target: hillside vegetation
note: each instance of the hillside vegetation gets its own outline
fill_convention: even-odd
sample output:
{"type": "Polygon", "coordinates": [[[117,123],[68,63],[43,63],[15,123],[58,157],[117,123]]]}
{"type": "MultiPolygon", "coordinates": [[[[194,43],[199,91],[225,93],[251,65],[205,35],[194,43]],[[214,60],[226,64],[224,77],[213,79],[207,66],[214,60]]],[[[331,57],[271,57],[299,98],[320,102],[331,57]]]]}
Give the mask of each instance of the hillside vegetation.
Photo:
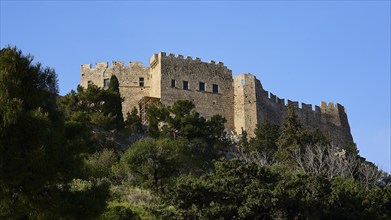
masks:
{"type": "Polygon", "coordinates": [[[58,83],[55,71],[50,68],[43,68],[40,63],[33,63],[32,57],[15,48],[7,47],[0,50],[0,219],[391,219],[391,177],[361,156],[353,143],[348,146],[334,146],[318,131],[312,132],[305,130],[291,108],[282,127],[264,121],[257,126],[255,137],[249,139],[244,131],[240,137],[227,133],[224,127],[225,119],[218,114],[207,120],[194,110],[195,106],[191,101],[179,100],[171,106],[155,105],[147,110],[148,127],[142,125],[136,108],[123,117],[117,78],[113,75],[108,89],[102,89],[92,85],[87,88],[79,87],[61,98],[58,94],[58,83]]]}

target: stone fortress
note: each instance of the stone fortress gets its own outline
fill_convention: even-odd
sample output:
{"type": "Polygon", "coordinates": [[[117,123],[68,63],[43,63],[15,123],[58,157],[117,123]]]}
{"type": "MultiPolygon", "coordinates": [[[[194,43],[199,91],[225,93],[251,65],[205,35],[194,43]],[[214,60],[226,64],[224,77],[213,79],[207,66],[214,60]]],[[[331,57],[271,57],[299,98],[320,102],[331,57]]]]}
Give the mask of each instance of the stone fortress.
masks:
{"type": "Polygon", "coordinates": [[[321,102],[320,106],[311,107],[313,105],[281,99],[272,93],[264,90],[259,80],[253,74],[239,74],[233,78],[231,70],[226,67],[223,63],[214,61],[204,62],[199,58],[187,57],[160,52],[151,56],[149,66],[145,67],[139,62],[131,62],[126,67],[123,62],[113,62],[110,67],[107,62],[97,63],[94,69],[90,64],[81,65],[81,86],[86,87],[90,84],[94,84],[100,87],[107,87],[112,73],[118,78],[121,95],[124,99],[123,104],[123,111],[124,115],[135,107],[137,108],[143,121],[146,121],[146,109],[151,105],[157,102],[167,105],[171,105],[177,100],[190,100],[196,105],[195,109],[204,117],[208,118],[216,114],[220,114],[227,119],[226,128],[233,133],[241,134],[243,129],[252,137],[257,124],[265,120],[275,124],[282,125],[289,106],[293,108],[304,126],[311,131],[318,129],[334,143],[340,146],[344,146],[353,142],[345,108],[339,104],[321,102]]]}

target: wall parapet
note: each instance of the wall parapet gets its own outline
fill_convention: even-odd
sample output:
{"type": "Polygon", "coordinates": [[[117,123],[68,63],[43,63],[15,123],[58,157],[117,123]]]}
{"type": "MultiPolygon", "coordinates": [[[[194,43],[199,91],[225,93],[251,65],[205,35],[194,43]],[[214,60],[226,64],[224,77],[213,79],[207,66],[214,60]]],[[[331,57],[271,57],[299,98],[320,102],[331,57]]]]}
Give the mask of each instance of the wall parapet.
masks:
{"type": "MultiPolygon", "coordinates": [[[[174,60],[191,62],[196,63],[203,63],[208,65],[212,65],[217,67],[221,67],[226,69],[229,70],[227,66],[225,66],[223,62],[217,62],[213,60],[212,60],[208,62],[202,61],[200,58],[196,57],[194,58],[190,56],[186,56],[179,54],[176,55],[172,53],[167,54],[166,52],[160,52],[159,55],[164,59],[174,60]]],[[[159,54],[153,54],[157,56],[159,54]]]]}
{"type": "MultiPolygon", "coordinates": [[[[126,63],[122,61],[99,62],[94,65],[86,64],[81,65],[81,85],[88,86],[91,82],[101,86],[107,85],[107,79],[112,75],[118,75],[122,91],[126,97],[127,112],[134,101],[142,96],[153,96],[169,102],[186,97],[190,100],[197,100],[197,107],[206,115],[210,115],[211,111],[225,114],[228,118],[229,127],[239,131],[241,125],[250,130],[254,130],[256,125],[260,120],[267,119],[276,124],[282,124],[284,117],[287,113],[288,106],[294,108],[299,118],[310,128],[320,128],[327,135],[331,134],[334,140],[344,139],[348,141],[352,140],[345,107],[338,103],[328,102],[322,102],[318,105],[307,104],[303,102],[280,98],[275,94],[264,89],[261,83],[254,75],[247,73],[232,77],[232,71],[222,62],[213,60],[204,61],[197,57],[186,56],[179,54],[160,52],[152,55],[149,60],[149,66],[145,67],[141,62],[130,62],[126,63]],[[207,80],[205,88],[210,92],[195,92],[198,90],[187,90],[177,89],[173,90],[170,86],[170,79],[172,84],[172,79],[186,82],[189,89],[189,82],[194,82],[207,80]],[[209,93],[218,98],[209,100],[209,93]],[[209,91],[217,91],[222,93],[214,93],[209,91]],[[240,126],[235,128],[237,122],[240,126]],[[136,98],[131,96],[137,94],[136,98]]],[[[191,88],[195,88],[196,84],[191,84],[191,88]]]]}
{"type": "Polygon", "coordinates": [[[110,66],[109,63],[110,62],[99,62],[94,65],[96,66],[94,66],[91,64],[82,64],[81,67],[88,69],[94,69],[100,67],[110,68],[111,67],[129,67],[136,66],[145,68],[149,68],[145,66],[143,66],[143,63],[138,61],[131,61],[127,63],[127,65],[122,61],[113,61],[112,61],[110,66]]]}
{"type": "Polygon", "coordinates": [[[81,72],[82,74],[88,71],[94,74],[94,71],[98,69],[113,69],[117,68],[122,69],[131,69],[129,70],[138,69],[142,69],[146,70],[150,67],[145,67],[142,62],[134,61],[136,62],[128,62],[126,66],[123,61],[113,61],[112,61],[110,66],[109,63],[110,62],[97,62],[94,67],[92,64],[82,64],[81,67],[81,72]]]}
{"type": "Polygon", "coordinates": [[[322,111],[324,112],[327,111],[335,111],[342,112],[346,113],[346,108],[340,104],[338,103],[328,102],[321,101],[319,107],[318,105],[314,105],[314,109],[312,104],[308,104],[303,102],[289,100],[288,98],[287,103],[285,103],[285,99],[280,98],[276,95],[266,90],[262,89],[260,91],[262,97],[270,103],[272,104],[276,104],[281,107],[288,108],[286,107],[291,107],[300,111],[319,113],[322,111]]]}

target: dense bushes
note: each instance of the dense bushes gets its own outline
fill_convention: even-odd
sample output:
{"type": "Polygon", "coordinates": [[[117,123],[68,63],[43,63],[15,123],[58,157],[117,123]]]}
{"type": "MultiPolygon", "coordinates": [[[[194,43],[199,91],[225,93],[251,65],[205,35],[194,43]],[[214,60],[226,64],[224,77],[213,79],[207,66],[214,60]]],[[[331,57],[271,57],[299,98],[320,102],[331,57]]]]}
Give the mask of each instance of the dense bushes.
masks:
{"type": "Polygon", "coordinates": [[[360,156],[354,144],[340,147],[332,146],[319,131],[310,132],[305,130],[291,108],[282,127],[264,122],[258,125],[253,138],[248,138],[245,132],[238,138],[228,135],[224,128],[225,119],[218,115],[206,119],[194,110],[194,103],[180,99],[171,106],[158,104],[150,107],[147,112],[149,126],[148,133],[144,131],[135,108],[123,120],[118,80],[112,75],[108,90],[91,85],[87,88],[79,87],[63,97],[59,97],[55,72],[49,68],[44,69],[38,64],[32,64],[32,59],[14,48],[4,48],[0,54],[0,218],[22,219],[152,219],[156,218],[177,219],[369,219],[391,219],[391,177],[360,156]]]}

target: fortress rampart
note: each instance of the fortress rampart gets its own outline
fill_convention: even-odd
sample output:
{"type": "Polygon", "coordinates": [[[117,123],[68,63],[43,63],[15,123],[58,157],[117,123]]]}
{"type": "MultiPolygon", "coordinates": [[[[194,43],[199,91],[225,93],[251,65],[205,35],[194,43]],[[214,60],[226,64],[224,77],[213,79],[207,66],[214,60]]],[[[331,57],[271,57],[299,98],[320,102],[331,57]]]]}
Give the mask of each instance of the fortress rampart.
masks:
{"type": "Polygon", "coordinates": [[[227,119],[226,128],[239,134],[245,129],[250,136],[253,135],[257,124],[264,120],[281,126],[287,113],[288,106],[292,107],[305,127],[310,130],[318,129],[335,143],[342,146],[353,142],[345,108],[339,104],[321,102],[320,106],[312,105],[279,98],[274,94],[263,89],[261,82],[251,74],[242,74],[232,77],[232,71],[221,62],[212,61],[204,62],[199,58],[195,58],[161,52],[151,56],[148,67],[143,66],[141,62],[131,62],[127,65],[122,62],[115,61],[110,65],[106,62],[97,63],[95,67],[90,64],[81,65],[81,86],[86,87],[92,83],[100,87],[108,86],[111,75],[116,75],[119,81],[121,95],[124,99],[123,106],[123,113],[125,114],[135,107],[142,111],[139,101],[146,97],[157,99],[164,105],[171,105],[177,100],[189,100],[194,103],[198,112],[208,118],[218,113],[227,119]]]}
{"type": "Polygon", "coordinates": [[[142,62],[130,62],[126,67],[123,62],[119,62],[115,61],[109,66],[108,62],[103,62],[97,63],[93,69],[91,64],[86,64],[81,66],[81,81],[80,85],[87,88],[90,83],[94,84],[100,87],[108,86],[109,80],[112,74],[117,76],[120,86],[120,91],[121,95],[124,99],[122,106],[124,115],[126,116],[126,113],[131,111],[133,107],[137,106],[138,101],[145,96],[149,96],[151,84],[150,83],[150,67],[143,67],[142,62]],[[143,78],[143,86],[140,86],[140,78],[143,78]]]}
{"type": "Polygon", "coordinates": [[[281,99],[271,92],[264,90],[259,80],[254,76],[250,74],[242,74],[235,77],[235,113],[235,118],[237,114],[239,118],[235,120],[236,133],[240,131],[242,127],[251,135],[255,132],[256,124],[266,120],[274,124],[282,125],[287,114],[288,107],[293,108],[296,114],[304,126],[311,131],[318,129],[331,140],[337,144],[343,146],[353,142],[345,108],[339,104],[321,102],[320,106],[315,105],[313,110],[313,105],[289,100],[281,99]],[[240,117],[242,109],[244,109],[245,117],[240,117]]]}

